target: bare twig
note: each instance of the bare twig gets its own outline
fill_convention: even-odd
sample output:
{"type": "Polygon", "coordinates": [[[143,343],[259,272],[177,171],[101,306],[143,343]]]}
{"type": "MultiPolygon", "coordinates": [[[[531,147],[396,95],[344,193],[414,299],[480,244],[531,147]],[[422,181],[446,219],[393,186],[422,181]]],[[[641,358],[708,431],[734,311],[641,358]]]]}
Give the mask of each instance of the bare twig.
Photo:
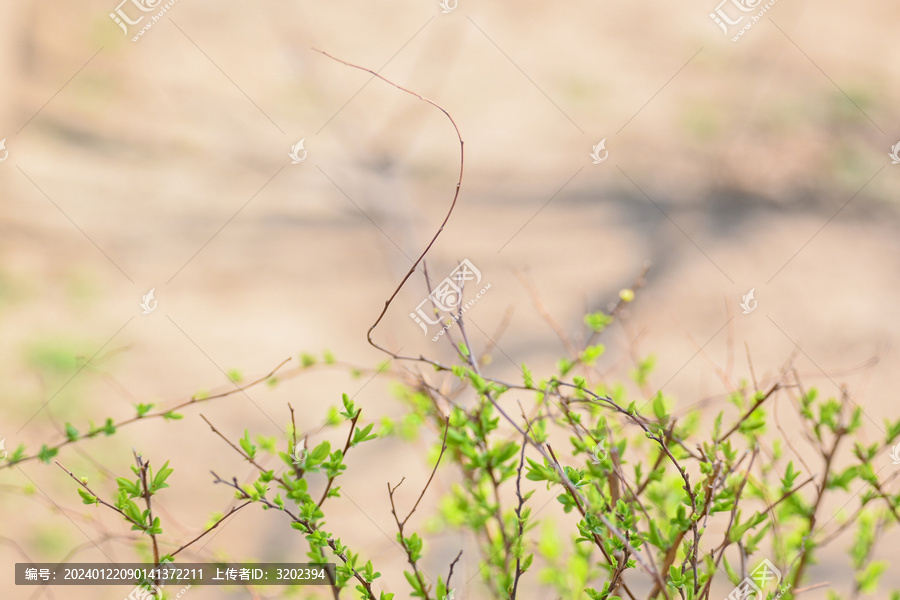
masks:
{"type": "Polygon", "coordinates": [[[252,503],[251,500],[238,506],[234,507],[226,514],[217,520],[209,527],[196,537],[184,544],[174,551],[169,554],[173,557],[193,544],[201,539],[219,526],[223,522],[233,514],[252,503]]]}
{"type": "Polygon", "coordinates": [[[440,226],[426,247],[413,264],[394,291],[385,303],[381,312],[367,332],[367,339],[372,346],[396,358],[401,358],[396,354],[390,351],[373,341],[372,333],[384,317],[391,304],[437,240],[450,218],[454,210],[460,194],[465,162],[464,157],[464,142],[458,127],[455,121],[446,109],[433,101],[421,95],[387,79],[374,70],[342,60],[320,50],[314,50],[330,58],[347,66],[358,69],[371,74],[392,86],[417,98],[433,106],[442,112],[450,121],[457,135],[460,146],[460,161],[459,176],[451,204],[440,226]]]}
{"type": "MultiPolygon", "coordinates": [[[[447,576],[446,588],[451,590],[450,583],[454,570],[455,566],[460,559],[464,551],[460,550],[456,557],[451,563],[449,567],[448,578],[447,576]]],[[[438,600],[443,600],[442,598],[438,600]]]]}

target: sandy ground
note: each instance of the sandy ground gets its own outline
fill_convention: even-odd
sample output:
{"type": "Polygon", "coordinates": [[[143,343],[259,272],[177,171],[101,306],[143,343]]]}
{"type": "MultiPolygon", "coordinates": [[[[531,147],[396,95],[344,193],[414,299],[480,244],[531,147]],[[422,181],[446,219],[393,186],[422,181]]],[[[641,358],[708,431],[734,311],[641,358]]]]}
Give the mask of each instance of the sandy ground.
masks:
{"type": "MultiPolygon", "coordinates": [[[[312,46],[372,68],[447,107],[466,140],[466,171],[458,207],[429,259],[431,273],[447,273],[463,257],[473,261],[493,287],[469,315],[477,330],[492,333],[510,308],[514,312],[492,364],[498,376],[514,377],[521,362],[546,372],[563,350],[515,273],[526,272],[548,310],[570,333],[578,330],[584,311],[606,308],[649,262],[651,271],[629,317],[641,334],[638,350],[659,357],[654,385],[677,398],[682,410],[725,391],[712,366],[732,362],[731,379],[749,378],[745,344],[759,377],[772,376],[793,352],[807,381],[834,395],[843,384],[866,412],[868,441],[877,441],[884,418],[895,418],[900,250],[899,171],[886,155],[899,138],[900,63],[891,60],[899,8],[888,5],[848,8],[836,2],[780,2],[737,43],[729,42],[707,16],[714,2],[547,6],[534,2],[460,5],[445,15],[436,2],[294,4],[255,8],[236,2],[180,1],[135,44],[106,16],[115,6],[92,0],[74,8],[55,0],[0,6],[0,132],[10,156],[0,166],[0,355],[4,380],[0,417],[7,448],[59,438],[60,423],[126,417],[133,402],[170,401],[225,384],[225,370],[261,375],[288,357],[329,348],[342,360],[372,367],[383,358],[365,343],[365,330],[444,215],[458,175],[459,145],[447,117],[428,105],[310,50],[312,46]],[[737,303],[753,287],[759,308],[745,316],[737,303]],[[159,305],[144,316],[137,303],[153,287],[159,305]],[[302,138],[308,156],[294,165],[287,152],[302,138]],[[610,155],[593,165],[589,152],[603,138],[610,155]],[[45,355],[71,357],[57,365],[45,355]]],[[[353,380],[338,372],[316,371],[271,390],[260,388],[189,410],[179,423],[142,423],[109,440],[99,439],[59,454],[68,467],[90,469],[95,460],[117,474],[128,469],[130,448],[176,464],[172,501],[162,507],[185,539],[232,498],[211,483],[210,469],[245,478],[249,473],[199,419],[200,412],[236,438],[246,428],[271,436],[289,420],[287,401],[298,407],[298,427],[314,428],[343,391],[354,395],[371,419],[401,412],[381,381],[353,380]]],[[[70,480],[58,468],[32,464],[0,474],[3,537],[0,561],[53,560],[86,543],[77,560],[104,560],[90,541],[122,529],[104,514],[85,520],[70,480]],[[26,484],[40,489],[36,501],[9,490],[26,484]]],[[[427,468],[399,442],[387,439],[348,461],[367,476],[346,480],[331,524],[365,555],[382,557],[387,586],[405,597],[384,484],[407,476],[409,494],[428,477],[427,468]]],[[[207,548],[230,556],[301,561],[302,541],[268,513],[246,511],[221,531],[207,548]]],[[[425,296],[423,279],[416,275],[378,331],[391,347],[449,357],[449,350],[426,339],[407,315],[425,296]]],[[[427,567],[442,574],[460,547],[466,549],[460,580],[476,577],[472,540],[445,534],[435,538],[427,567]]],[[[832,551],[809,571],[811,581],[847,586],[847,555],[832,551]]],[[[618,326],[609,332],[607,369],[624,374],[630,337],[618,326]]],[[[122,589],[66,589],[53,597],[119,599],[122,589]]],[[[30,598],[2,569],[0,597],[30,598]]],[[[247,598],[247,593],[195,588],[190,598],[247,598]]],[[[127,542],[101,542],[109,557],[130,557],[127,542]]],[[[476,579],[461,590],[463,599],[482,597],[476,579]]],[[[548,592],[533,582],[526,597],[543,599],[548,592]]],[[[446,490],[453,479],[439,476],[434,491],[446,490]]]]}

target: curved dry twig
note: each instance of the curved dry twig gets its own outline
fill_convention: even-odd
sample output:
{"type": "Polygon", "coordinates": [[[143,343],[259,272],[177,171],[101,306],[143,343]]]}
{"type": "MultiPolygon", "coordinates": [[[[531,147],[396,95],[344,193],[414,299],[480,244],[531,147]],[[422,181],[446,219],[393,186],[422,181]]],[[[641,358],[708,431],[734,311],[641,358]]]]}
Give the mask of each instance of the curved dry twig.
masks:
{"type": "Polygon", "coordinates": [[[326,52],[313,48],[313,50],[347,66],[367,72],[398,89],[426,102],[441,111],[450,121],[453,126],[458,138],[460,146],[460,163],[459,176],[453,198],[448,211],[435,234],[385,303],[383,309],[366,333],[369,344],[394,358],[417,360],[413,357],[402,357],[376,343],[372,338],[372,333],[384,317],[391,304],[432,247],[444,229],[455,208],[460,193],[464,170],[464,143],[459,129],[455,121],[446,109],[433,101],[384,77],[374,70],[340,59],[326,52]]]}

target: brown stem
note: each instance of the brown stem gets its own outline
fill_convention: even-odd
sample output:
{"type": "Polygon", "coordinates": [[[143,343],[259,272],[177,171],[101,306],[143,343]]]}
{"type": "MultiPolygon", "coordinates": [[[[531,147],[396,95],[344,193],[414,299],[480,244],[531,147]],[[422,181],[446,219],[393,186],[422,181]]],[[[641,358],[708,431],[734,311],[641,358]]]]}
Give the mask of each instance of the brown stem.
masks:
{"type": "MultiPolygon", "coordinates": [[[[352,419],[349,433],[343,449],[343,455],[346,455],[351,443],[358,419],[361,414],[361,408],[352,419]]],[[[320,508],[327,498],[329,492],[336,477],[336,475],[328,478],[327,484],[320,500],[316,505],[320,508]]]]}
{"type": "MultiPolygon", "coordinates": [[[[353,575],[366,591],[366,596],[367,600],[376,600],[375,596],[370,583],[353,567],[345,553],[338,551],[337,544],[333,538],[327,538],[326,543],[335,555],[343,562],[350,567],[353,575]]],[[[307,534],[311,534],[318,530],[316,525],[299,517],[286,508],[280,507],[264,497],[260,497],[257,501],[272,509],[282,512],[288,515],[292,521],[303,526],[307,534]]],[[[214,472],[211,473],[216,477],[214,483],[221,483],[233,488],[241,494],[242,499],[247,499],[252,500],[250,496],[237,482],[236,478],[229,482],[221,478],[214,472]]]]}
{"type": "Polygon", "coordinates": [[[413,556],[404,536],[404,527],[417,509],[432,481],[440,464],[442,458],[447,448],[446,442],[449,431],[449,418],[445,422],[445,430],[440,453],[430,476],[415,503],[405,518],[401,521],[397,512],[394,499],[394,493],[405,480],[405,476],[393,489],[388,482],[387,486],[391,507],[391,511],[399,532],[399,539],[407,555],[407,559],[413,570],[420,587],[424,594],[424,600],[429,600],[430,597],[422,574],[418,566],[418,561],[413,556]]]}
{"type": "MultiPolygon", "coordinates": [[[[267,374],[243,386],[239,386],[220,393],[200,398],[193,396],[188,400],[166,409],[140,416],[131,417],[113,424],[116,430],[139,421],[143,421],[155,418],[162,418],[171,413],[191,405],[225,397],[243,392],[248,389],[268,380],[292,358],[287,358],[267,374]]],[[[103,428],[99,428],[90,431],[73,439],[69,439],[47,448],[50,450],[58,450],[64,447],[82,440],[95,437],[103,433],[103,428]]],[[[36,454],[0,465],[0,470],[11,466],[36,459],[40,456],[36,454]]]]}
{"type": "Polygon", "coordinates": [[[460,146],[460,163],[459,176],[452,202],[439,228],[423,251],[413,264],[389,298],[385,302],[383,309],[367,332],[368,342],[374,347],[399,359],[399,357],[373,341],[372,333],[384,317],[391,304],[437,240],[450,218],[454,210],[460,194],[464,168],[464,143],[457,124],[448,111],[433,101],[419,94],[401,86],[385,78],[375,71],[340,59],[320,50],[313,50],[347,66],[367,72],[396,88],[413,96],[433,106],[442,112],[450,121],[456,132],[460,146]]]}
{"type": "Polygon", "coordinates": [[[216,528],[229,517],[241,509],[253,503],[249,501],[241,505],[234,507],[227,513],[195,538],[184,544],[170,554],[173,557],[193,544],[208,534],[216,528]]]}
{"type": "Polygon", "coordinates": [[[111,509],[123,516],[128,522],[139,527],[142,531],[146,530],[144,524],[131,518],[123,511],[117,507],[105,501],[92,491],[91,488],[77,477],[70,471],[64,467],[57,461],[54,462],[83,488],[95,498],[98,503],[111,509]]]}
{"type": "MultiPolygon", "coordinates": [[[[516,543],[522,546],[524,531],[524,522],[521,515],[525,500],[521,492],[521,482],[524,463],[524,456],[526,444],[523,440],[520,452],[520,459],[517,471],[516,484],[516,492],[518,503],[516,510],[516,514],[518,526],[518,533],[516,543]]],[[[521,554],[523,550],[517,549],[515,578],[510,600],[516,600],[517,589],[520,577],[522,573],[521,564],[521,554]]]]}
{"type": "MultiPolygon", "coordinates": [[[[142,496],[144,499],[147,507],[149,531],[152,542],[154,561],[154,565],[160,565],[160,560],[158,542],[156,534],[152,532],[154,525],[154,520],[151,502],[151,493],[147,481],[147,475],[149,467],[149,462],[144,463],[141,456],[135,451],[133,451],[136,463],[138,467],[139,477],[142,488],[142,496]]],[[[159,584],[158,576],[154,581],[157,587],[159,584]]]]}

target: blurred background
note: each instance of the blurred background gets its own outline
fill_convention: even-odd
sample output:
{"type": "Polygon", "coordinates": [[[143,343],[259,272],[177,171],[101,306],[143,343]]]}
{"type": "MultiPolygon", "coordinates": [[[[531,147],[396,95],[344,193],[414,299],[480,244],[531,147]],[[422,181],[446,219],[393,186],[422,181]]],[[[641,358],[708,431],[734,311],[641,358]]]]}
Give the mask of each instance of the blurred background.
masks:
{"type": "MultiPolygon", "coordinates": [[[[899,140],[900,62],[894,60],[900,5],[783,0],[734,43],[710,17],[716,0],[631,3],[472,2],[461,0],[447,13],[437,1],[245,3],[179,0],[132,42],[164,5],[145,13],[133,2],[30,0],[0,4],[0,135],[9,154],[0,166],[0,429],[7,451],[24,442],[30,453],[64,439],[63,422],[79,427],[131,417],[136,403],[175,404],[202,390],[227,390],[232,369],[250,381],[292,356],[329,350],[346,363],[375,368],[385,357],[366,343],[366,331],[445,216],[459,175],[459,141],[447,116],[424,102],[314,51],[318,49],[370,69],[442,105],[453,117],[465,142],[465,174],[457,208],[428,258],[431,279],[440,281],[464,258],[476,265],[491,290],[467,313],[474,344],[497,343],[492,373],[516,378],[519,363],[548,374],[565,348],[539,313],[546,311],[570,334],[580,330],[585,312],[606,309],[650,266],[629,314],[630,329],[615,325],[605,336],[604,373],[625,375],[634,356],[657,356],[653,387],[673,396],[682,412],[726,393],[725,383],[751,379],[748,352],[759,381],[774,376],[794,353],[797,371],[826,394],[846,393],[865,410],[871,443],[882,435],[884,418],[897,416],[900,267],[900,167],[887,155],[899,140]],[[158,306],[147,315],[138,304],[152,288],[158,306]],[[744,315],[739,302],[752,288],[758,306],[744,315]],[[118,9],[134,22],[125,31],[109,16],[118,9]],[[608,156],[597,165],[589,154],[603,140],[608,156]]],[[[234,499],[208,472],[245,479],[252,473],[200,419],[200,412],[235,440],[243,431],[280,436],[295,406],[299,430],[315,429],[346,391],[372,420],[403,413],[383,380],[325,368],[185,410],[181,421],[154,420],[64,449],[54,459],[109,490],[132,463],[132,446],[157,465],[172,460],[172,491],[157,502],[175,537],[188,540],[234,499]]],[[[0,472],[0,596],[115,599],[128,593],[121,588],[15,588],[13,562],[136,560],[130,534],[113,516],[82,506],[70,478],[56,466],[33,461],[0,472]]],[[[406,477],[409,506],[430,473],[422,457],[438,434],[427,430],[412,444],[383,439],[347,459],[351,469],[328,525],[365,557],[378,557],[385,588],[407,597],[385,486],[406,477]]],[[[250,507],[223,526],[202,552],[239,559],[303,562],[305,542],[274,515],[250,507]]],[[[446,342],[433,343],[409,317],[428,292],[418,272],[397,297],[374,337],[393,350],[451,359],[446,342]]],[[[427,567],[442,575],[460,548],[456,598],[482,598],[474,541],[446,530],[431,539],[427,567]]],[[[844,551],[824,555],[808,578],[845,586],[851,576],[844,551]]],[[[194,588],[189,598],[286,597],[285,592],[194,588]]],[[[528,598],[548,597],[536,576],[525,589],[528,598]]],[[[454,481],[450,472],[434,481],[434,498],[454,481]]],[[[428,531],[427,510],[421,510],[417,528],[428,531]]]]}

